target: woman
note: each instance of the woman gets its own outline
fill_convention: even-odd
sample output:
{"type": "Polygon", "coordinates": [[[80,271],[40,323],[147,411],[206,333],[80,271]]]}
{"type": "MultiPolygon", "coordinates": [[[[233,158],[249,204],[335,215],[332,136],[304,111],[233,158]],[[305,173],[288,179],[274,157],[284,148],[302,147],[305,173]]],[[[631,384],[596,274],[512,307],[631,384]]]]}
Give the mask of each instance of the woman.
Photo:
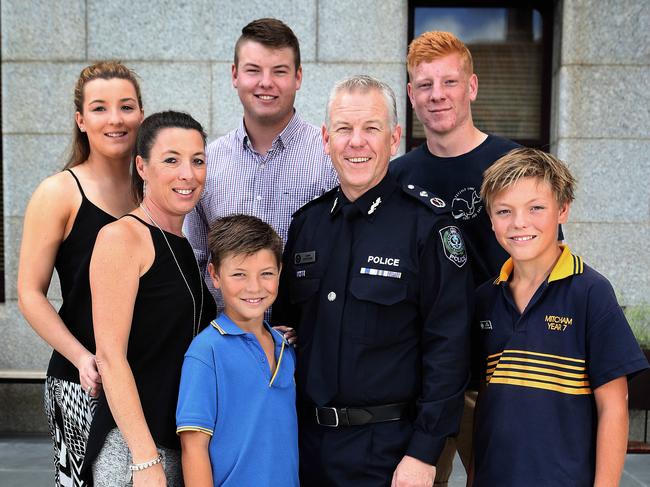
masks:
{"type": "Polygon", "coordinates": [[[199,199],[205,179],[205,134],[200,124],[187,114],[169,111],[151,115],[144,120],[138,133],[133,171],[134,190],[140,206],[118,221],[104,227],[98,236],[90,266],[90,279],[93,301],[93,322],[97,347],[97,359],[105,394],[100,399],[90,435],[86,464],[92,461],[95,486],[126,486],[132,473],[133,485],[182,485],[179,442],[175,430],[175,413],[183,356],[193,337],[215,317],[215,305],[202,278],[191,247],[182,234],[183,217],[193,209],[199,199]]]}
{"type": "Polygon", "coordinates": [[[88,271],[89,262],[96,236],[101,228],[133,208],[135,203],[131,195],[129,168],[138,128],[143,118],[140,88],[133,72],[119,62],[100,62],[82,70],[75,86],[74,97],[76,121],[70,158],[63,171],[44,180],[35,191],[26,209],[18,272],[18,304],[25,318],[32,327],[54,350],[48,368],[45,389],[45,408],[54,445],[55,485],[86,486],[78,476],[83,459],[95,401],[102,386],[95,362],[88,271]],[[58,271],[63,302],[58,314],[46,297],[54,268],[58,271]]]}

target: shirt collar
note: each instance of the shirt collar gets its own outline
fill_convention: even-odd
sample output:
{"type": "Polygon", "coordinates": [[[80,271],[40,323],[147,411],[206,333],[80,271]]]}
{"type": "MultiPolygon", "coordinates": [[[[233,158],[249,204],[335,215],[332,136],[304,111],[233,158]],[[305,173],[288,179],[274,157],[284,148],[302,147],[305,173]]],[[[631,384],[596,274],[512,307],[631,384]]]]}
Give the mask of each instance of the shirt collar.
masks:
{"type": "Polygon", "coordinates": [[[353,202],[350,202],[339,187],[336,198],[330,212],[334,217],[344,205],[348,203],[353,204],[358,210],[358,211],[368,219],[372,220],[376,212],[380,211],[382,206],[391,196],[397,187],[397,184],[391,175],[386,174],[382,180],[375,186],[371,188],[353,202]]]}
{"type": "MultiPolygon", "coordinates": [[[[584,264],[582,258],[572,254],[568,246],[564,244],[560,244],[562,252],[558,260],[552,270],[547,281],[549,283],[575,275],[583,273],[584,269],[584,264]]],[[[499,276],[494,282],[495,286],[503,282],[507,282],[512,272],[514,265],[511,257],[502,266],[499,276]]]]}
{"type": "MultiPolygon", "coordinates": [[[[272,148],[278,147],[282,148],[287,147],[299,132],[300,128],[304,123],[303,119],[302,119],[294,108],[294,112],[292,117],[289,122],[273,141],[272,148]]],[[[243,117],[242,118],[239,125],[235,133],[237,138],[244,146],[249,147],[249,137],[246,130],[243,117]]]]}
{"type": "MultiPolygon", "coordinates": [[[[218,317],[211,322],[211,325],[222,335],[244,335],[248,332],[244,331],[229,318],[223,311],[218,317]]],[[[272,329],[270,325],[264,320],[264,326],[272,335],[276,344],[284,341],[284,337],[278,332],[272,329]]]]}

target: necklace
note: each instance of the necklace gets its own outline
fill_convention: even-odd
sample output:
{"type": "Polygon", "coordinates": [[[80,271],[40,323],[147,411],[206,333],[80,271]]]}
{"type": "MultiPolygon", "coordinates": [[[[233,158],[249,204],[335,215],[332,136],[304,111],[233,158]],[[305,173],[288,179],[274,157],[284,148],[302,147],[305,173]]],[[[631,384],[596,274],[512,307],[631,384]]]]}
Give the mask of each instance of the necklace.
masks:
{"type": "Polygon", "coordinates": [[[201,320],[204,296],[203,289],[203,281],[202,281],[200,269],[196,261],[200,284],[201,296],[198,320],[196,318],[196,301],[187,279],[167,238],[165,233],[153,218],[142,202],[140,207],[148,218],[161,233],[166,243],[175,262],[181,276],[188,290],[192,300],[193,306],[193,338],[197,335],[201,320]]]}

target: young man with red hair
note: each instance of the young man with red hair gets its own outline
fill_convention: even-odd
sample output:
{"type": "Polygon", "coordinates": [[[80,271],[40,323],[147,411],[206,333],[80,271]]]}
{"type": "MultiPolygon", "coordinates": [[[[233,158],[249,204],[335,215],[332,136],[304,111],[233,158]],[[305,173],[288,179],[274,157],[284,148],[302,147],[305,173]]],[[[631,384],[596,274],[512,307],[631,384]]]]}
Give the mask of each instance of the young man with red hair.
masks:
{"type": "MultiPolygon", "coordinates": [[[[490,222],[480,197],[480,189],[484,170],[506,153],[518,146],[515,142],[482,132],[475,126],[472,118],[471,103],[477,99],[478,79],[473,70],[472,56],[465,44],[450,32],[430,31],[419,36],[410,43],[407,61],[409,77],[408,95],[416,115],[424,127],[427,142],[391,163],[391,172],[402,182],[415,184],[445,199],[452,208],[452,213],[464,236],[476,286],[497,275],[501,266],[508,256],[495,239],[490,222]]],[[[467,391],[459,438],[448,441],[438,463],[435,484],[445,486],[451,473],[453,456],[457,448],[467,470],[471,449],[472,422],[476,391],[467,391]]]]}

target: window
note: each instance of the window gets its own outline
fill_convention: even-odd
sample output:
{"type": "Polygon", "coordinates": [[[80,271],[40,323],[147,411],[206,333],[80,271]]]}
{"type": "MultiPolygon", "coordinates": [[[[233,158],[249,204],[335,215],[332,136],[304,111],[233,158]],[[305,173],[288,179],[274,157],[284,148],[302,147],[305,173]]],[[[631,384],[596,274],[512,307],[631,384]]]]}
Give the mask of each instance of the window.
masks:
{"type": "MultiPolygon", "coordinates": [[[[473,56],[474,70],[479,79],[478,99],[472,104],[472,114],[475,125],[483,131],[510,138],[526,146],[548,148],[550,123],[550,96],[552,52],[552,2],[538,1],[519,2],[505,1],[498,2],[484,1],[462,2],[411,0],[409,7],[409,41],[426,31],[439,30],[452,32],[466,43],[473,56]]],[[[423,128],[408,103],[407,109],[407,151],[422,143],[425,137],[423,128]]]]}

